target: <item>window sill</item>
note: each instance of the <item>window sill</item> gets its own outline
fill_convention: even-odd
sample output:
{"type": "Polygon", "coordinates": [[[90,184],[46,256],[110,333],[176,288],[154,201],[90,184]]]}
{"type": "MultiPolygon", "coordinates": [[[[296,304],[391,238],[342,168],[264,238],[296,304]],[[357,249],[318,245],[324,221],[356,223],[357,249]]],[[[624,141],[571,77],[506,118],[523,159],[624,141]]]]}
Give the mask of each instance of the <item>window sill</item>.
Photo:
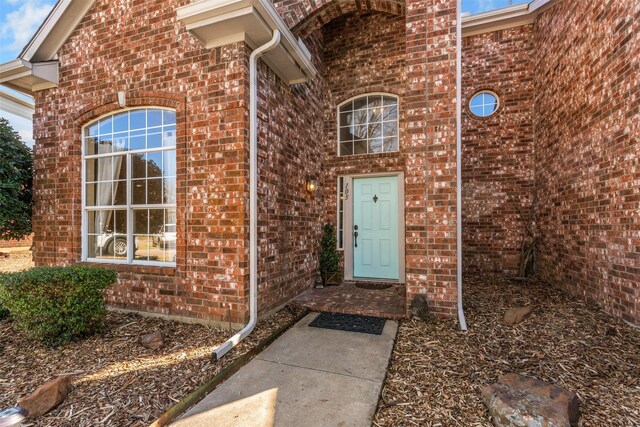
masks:
{"type": "Polygon", "coordinates": [[[176,269],[175,265],[151,265],[131,264],[88,261],[80,261],[77,265],[82,265],[112,269],[120,273],[154,274],[157,274],[165,276],[175,276],[176,269]]]}

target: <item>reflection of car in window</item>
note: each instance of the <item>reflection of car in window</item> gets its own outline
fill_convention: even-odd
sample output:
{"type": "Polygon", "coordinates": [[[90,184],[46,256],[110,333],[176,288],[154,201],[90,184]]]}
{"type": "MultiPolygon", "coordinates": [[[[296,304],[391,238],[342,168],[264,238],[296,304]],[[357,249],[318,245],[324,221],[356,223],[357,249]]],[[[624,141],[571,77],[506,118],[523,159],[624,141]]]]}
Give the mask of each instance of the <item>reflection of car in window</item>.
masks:
{"type": "Polygon", "coordinates": [[[174,249],[176,242],[176,224],[165,224],[164,228],[165,228],[163,232],[155,238],[155,243],[160,247],[167,249],[174,249]]]}
{"type": "Polygon", "coordinates": [[[104,233],[96,237],[96,256],[105,255],[114,255],[118,257],[125,257],[127,254],[127,237],[125,234],[115,233],[104,233]]]}

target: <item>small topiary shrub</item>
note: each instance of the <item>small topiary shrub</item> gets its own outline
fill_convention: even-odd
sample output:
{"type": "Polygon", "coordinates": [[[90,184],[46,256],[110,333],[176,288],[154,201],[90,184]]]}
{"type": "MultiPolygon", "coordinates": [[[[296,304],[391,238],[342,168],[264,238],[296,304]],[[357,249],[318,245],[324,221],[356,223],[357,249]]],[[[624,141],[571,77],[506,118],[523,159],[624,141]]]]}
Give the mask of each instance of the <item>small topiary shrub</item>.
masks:
{"type": "Polygon", "coordinates": [[[340,256],[337,250],[337,244],[336,229],[332,223],[325,223],[322,228],[322,236],[320,244],[320,268],[323,281],[324,284],[338,284],[336,276],[338,275],[340,256]]]}
{"type": "Polygon", "coordinates": [[[17,327],[30,337],[51,346],[55,346],[79,339],[101,331],[106,311],[103,292],[107,287],[115,283],[117,276],[115,272],[101,268],[80,266],[70,267],[39,267],[17,273],[5,274],[0,277],[0,304],[8,310],[17,327]]]}

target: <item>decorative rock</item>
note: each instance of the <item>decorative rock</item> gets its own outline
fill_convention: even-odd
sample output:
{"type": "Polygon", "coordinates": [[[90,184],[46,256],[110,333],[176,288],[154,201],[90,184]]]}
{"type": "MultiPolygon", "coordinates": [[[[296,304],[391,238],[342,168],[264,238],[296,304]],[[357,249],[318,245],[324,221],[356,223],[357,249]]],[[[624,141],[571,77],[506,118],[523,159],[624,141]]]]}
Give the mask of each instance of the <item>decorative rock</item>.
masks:
{"type": "Polygon", "coordinates": [[[507,311],[504,316],[504,323],[508,325],[512,325],[517,324],[523,321],[531,313],[532,309],[531,307],[519,307],[515,308],[512,308],[507,311]]]}
{"type": "Polygon", "coordinates": [[[66,397],[72,389],[72,383],[73,375],[63,375],[52,381],[46,383],[39,387],[30,395],[22,399],[18,402],[18,406],[24,409],[28,412],[27,416],[31,419],[38,417],[50,411],[60,404],[66,397]]]}
{"type": "Polygon", "coordinates": [[[485,386],[482,390],[482,398],[492,417],[494,425],[500,427],[514,426],[521,427],[572,427],[577,426],[580,415],[578,397],[572,392],[553,384],[513,373],[501,376],[497,383],[485,386]]]}
{"type": "Polygon", "coordinates": [[[412,314],[417,317],[424,321],[432,321],[432,316],[429,310],[428,301],[424,295],[416,295],[412,300],[410,308],[412,314]]]}
{"type": "Polygon", "coordinates": [[[153,350],[160,348],[163,344],[164,336],[161,331],[156,332],[140,336],[138,339],[138,343],[144,347],[153,350]]]}

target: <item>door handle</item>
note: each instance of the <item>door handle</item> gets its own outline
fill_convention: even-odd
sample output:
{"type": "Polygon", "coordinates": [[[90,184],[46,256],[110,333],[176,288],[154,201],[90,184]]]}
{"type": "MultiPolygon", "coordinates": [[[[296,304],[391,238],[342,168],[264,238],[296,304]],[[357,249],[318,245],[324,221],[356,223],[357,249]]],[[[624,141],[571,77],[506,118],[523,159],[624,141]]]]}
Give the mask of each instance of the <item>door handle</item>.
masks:
{"type": "Polygon", "coordinates": [[[356,230],[354,233],[354,247],[358,248],[357,242],[357,238],[359,234],[358,231],[358,225],[355,225],[354,228],[354,230],[356,230]]]}

